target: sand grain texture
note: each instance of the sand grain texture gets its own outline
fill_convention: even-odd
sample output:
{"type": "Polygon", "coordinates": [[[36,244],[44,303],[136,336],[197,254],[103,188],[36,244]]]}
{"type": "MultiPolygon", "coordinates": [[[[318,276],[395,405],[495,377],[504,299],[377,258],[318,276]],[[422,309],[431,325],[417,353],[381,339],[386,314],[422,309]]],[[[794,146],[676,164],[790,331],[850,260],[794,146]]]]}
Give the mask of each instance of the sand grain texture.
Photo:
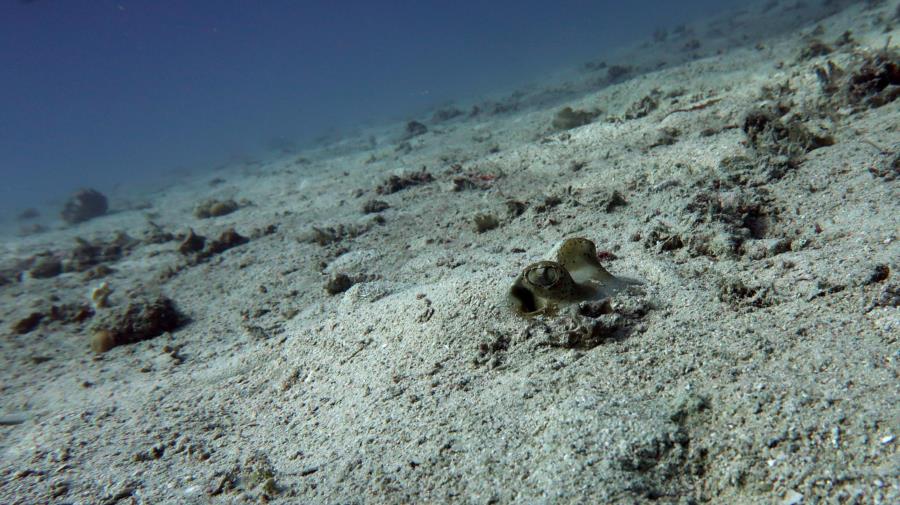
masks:
{"type": "MultiPolygon", "coordinates": [[[[0,347],[0,503],[294,503],[802,503],[900,503],[900,229],[900,184],[896,177],[900,100],[875,107],[838,104],[815,73],[830,60],[846,71],[899,36],[895,1],[881,4],[851,3],[827,17],[756,40],[722,28],[721,53],[671,57],[668,66],[602,86],[592,73],[512,97],[516,109],[454,116],[404,140],[405,123],[352,138],[305,153],[305,163],[287,159],[228,169],[148,195],[151,209],[120,211],[82,224],[5,242],[0,255],[0,347]],[[610,331],[588,342],[570,337],[595,318],[585,316],[518,318],[507,305],[506,292],[523,267],[544,257],[561,239],[581,235],[596,242],[609,272],[643,281],[637,293],[613,299],[610,331]],[[96,355],[89,346],[93,317],[79,320],[78,310],[101,281],[109,282],[111,307],[125,307],[133,298],[162,291],[188,320],[176,330],[96,355]],[[28,275],[28,257],[43,251],[63,259],[78,238],[109,241],[118,229],[140,241],[102,272],[66,271],[47,277],[28,275]],[[750,110],[788,107],[781,121],[833,136],[834,143],[799,153],[753,145],[742,123],[750,110]],[[177,250],[190,228],[209,241],[232,229],[250,241],[206,253],[177,250]],[[563,106],[604,112],[587,125],[560,132],[551,125],[563,106]],[[831,43],[848,29],[856,41],[819,56],[801,57],[812,37],[831,43]],[[242,201],[233,213],[201,219],[192,215],[198,201],[242,201]],[[494,215],[500,226],[480,231],[473,221],[478,214],[494,215]],[[12,330],[35,311],[46,315],[28,332],[12,330]],[[375,198],[385,204],[370,213],[363,206],[375,198]],[[327,293],[328,280],[343,273],[338,287],[327,293]],[[647,97],[640,116],[626,117],[647,97]],[[417,183],[396,189],[405,176],[417,183]]],[[[739,15],[751,28],[788,15],[754,9],[739,15]]],[[[667,47],[640,49],[637,65],[672,53],[667,47]]]]}

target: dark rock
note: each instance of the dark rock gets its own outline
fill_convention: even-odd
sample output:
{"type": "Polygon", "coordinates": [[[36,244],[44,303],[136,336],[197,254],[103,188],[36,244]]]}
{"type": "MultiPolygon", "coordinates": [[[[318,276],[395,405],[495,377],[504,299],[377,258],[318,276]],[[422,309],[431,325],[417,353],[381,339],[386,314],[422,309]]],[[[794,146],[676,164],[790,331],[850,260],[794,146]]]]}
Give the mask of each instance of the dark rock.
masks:
{"type": "Polygon", "coordinates": [[[618,190],[614,190],[600,197],[597,201],[606,212],[613,212],[616,208],[627,205],[627,202],[618,190]]]}
{"type": "Polygon", "coordinates": [[[239,209],[238,203],[231,199],[222,201],[214,199],[210,199],[203,202],[195,208],[194,213],[195,217],[203,219],[207,218],[223,216],[231,213],[239,209]]]}
{"type": "Polygon", "coordinates": [[[64,324],[79,323],[91,318],[95,313],[89,305],[69,304],[64,304],[62,305],[55,305],[51,306],[48,317],[51,321],[60,322],[64,324]]]}
{"type": "Polygon", "coordinates": [[[187,235],[181,243],[178,249],[181,254],[188,255],[202,251],[205,245],[206,238],[200,235],[195,234],[194,229],[190,229],[187,235]]]}
{"type": "Polygon", "coordinates": [[[159,225],[151,221],[148,221],[149,229],[143,232],[143,242],[150,244],[159,244],[171,241],[175,239],[175,235],[166,231],[159,225]]]}
{"type": "Polygon", "coordinates": [[[527,209],[527,205],[523,202],[516,200],[510,200],[506,201],[507,212],[509,216],[514,218],[519,216],[523,214],[527,209]]]}
{"type": "Polygon", "coordinates": [[[363,213],[367,214],[374,213],[378,213],[390,208],[390,205],[386,202],[379,200],[369,200],[364,204],[362,209],[363,213]]]}
{"type": "Polygon", "coordinates": [[[12,330],[14,333],[19,335],[28,333],[34,330],[41,322],[44,317],[44,314],[39,312],[35,312],[24,318],[13,325],[12,330]]]}
{"type": "Polygon", "coordinates": [[[417,136],[423,135],[428,131],[427,127],[423,124],[414,120],[407,123],[405,131],[404,140],[407,140],[417,136]]]}
{"type": "Polygon", "coordinates": [[[423,169],[423,170],[402,176],[392,175],[383,183],[376,188],[376,193],[381,194],[391,194],[406,188],[417,185],[428,183],[433,181],[433,176],[423,169]]]}
{"type": "Polygon", "coordinates": [[[800,57],[805,60],[830,54],[833,50],[829,45],[818,39],[815,39],[810,41],[802,51],[800,57]]]}
{"type": "Polygon", "coordinates": [[[327,293],[331,295],[335,295],[346,291],[352,287],[355,283],[355,281],[345,273],[339,273],[332,276],[326,283],[324,287],[327,293]]]}
{"type": "Polygon", "coordinates": [[[619,81],[623,79],[631,73],[633,69],[631,67],[620,65],[611,65],[607,70],[607,80],[610,82],[615,82],[619,81]]]}
{"type": "Polygon", "coordinates": [[[86,221],[90,219],[104,215],[108,209],[108,202],[106,197],[99,192],[93,189],[82,189],[78,191],[67,201],[61,214],[62,219],[69,224],[74,224],[86,221]]]}
{"type": "Polygon", "coordinates": [[[454,107],[447,107],[435,111],[432,117],[432,122],[438,123],[448,121],[465,113],[461,110],[454,107]]]}
{"type": "Polygon", "coordinates": [[[658,90],[654,90],[653,92],[645,96],[640,100],[632,104],[626,112],[625,114],[625,118],[630,120],[644,117],[648,115],[659,107],[659,99],[660,93],[658,90]]]}
{"type": "Polygon", "coordinates": [[[870,284],[882,282],[888,279],[890,275],[890,267],[886,264],[876,264],[872,269],[868,277],[865,282],[865,284],[870,284]]]}
{"type": "Polygon", "coordinates": [[[482,233],[497,228],[500,224],[499,220],[492,214],[478,214],[474,216],[473,221],[476,233],[482,233]]]}
{"type": "Polygon", "coordinates": [[[70,272],[72,271],[81,272],[103,263],[118,261],[135,247],[139,242],[124,232],[117,232],[111,241],[96,240],[92,242],[76,237],[76,247],[71,250],[65,259],[64,266],[64,271],[70,272]]]}
{"type": "Polygon", "coordinates": [[[249,242],[248,238],[237,233],[234,228],[229,228],[222,233],[219,238],[211,242],[205,252],[208,255],[213,255],[221,253],[232,248],[249,242]]]}
{"type": "Polygon", "coordinates": [[[172,300],[161,295],[152,300],[130,303],[123,312],[108,317],[93,330],[91,346],[94,351],[100,353],[105,352],[117,346],[133,343],[153,338],[166,332],[175,330],[186,321],[177,310],[172,300]]]}
{"type": "Polygon", "coordinates": [[[552,123],[552,127],[557,130],[566,130],[571,129],[591,123],[599,114],[599,111],[592,111],[576,110],[567,106],[557,113],[552,123]]]}
{"type": "Polygon", "coordinates": [[[99,279],[108,276],[116,271],[112,268],[102,264],[90,269],[86,271],[83,277],[84,281],[90,281],[99,279]]]}
{"type": "Polygon", "coordinates": [[[900,57],[895,50],[883,50],[872,56],[866,58],[860,67],[850,74],[846,87],[846,93],[851,103],[864,103],[870,107],[878,107],[895,100],[900,94],[900,57]]]}
{"type": "Polygon", "coordinates": [[[24,210],[17,215],[17,220],[27,220],[34,219],[40,216],[40,212],[36,209],[32,208],[29,208],[24,210]]]}
{"type": "Polygon", "coordinates": [[[336,226],[319,228],[313,226],[311,240],[321,246],[326,246],[334,243],[338,243],[346,239],[351,239],[368,231],[370,225],[346,224],[339,224],[336,226]]]}
{"type": "Polygon", "coordinates": [[[51,255],[37,256],[33,266],[29,271],[30,276],[33,278],[50,278],[55,277],[61,274],[63,270],[62,262],[58,257],[51,255]]]}
{"type": "Polygon", "coordinates": [[[743,129],[756,151],[766,156],[786,158],[788,166],[795,166],[799,164],[802,156],[811,151],[822,147],[834,145],[835,140],[831,135],[816,133],[796,117],[784,121],[780,116],[780,110],[766,109],[758,109],[750,112],[746,115],[743,124],[743,129]]]}

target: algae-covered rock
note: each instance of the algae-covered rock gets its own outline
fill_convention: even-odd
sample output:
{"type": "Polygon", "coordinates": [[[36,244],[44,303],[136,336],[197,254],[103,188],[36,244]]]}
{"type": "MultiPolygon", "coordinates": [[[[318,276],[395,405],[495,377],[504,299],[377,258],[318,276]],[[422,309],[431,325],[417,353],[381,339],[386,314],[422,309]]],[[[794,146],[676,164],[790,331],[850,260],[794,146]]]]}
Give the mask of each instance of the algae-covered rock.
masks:
{"type": "Polygon", "coordinates": [[[566,130],[571,129],[591,123],[599,114],[599,111],[591,111],[577,110],[567,106],[557,113],[552,123],[552,127],[557,130],[566,130]]]}
{"type": "Polygon", "coordinates": [[[195,217],[203,219],[222,216],[229,214],[237,210],[239,207],[238,203],[230,199],[221,201],[214,199],[210,199],[202,202],[195,208],[194,213],[195,217]]]}
{"type": "Polygon", "coordinates": [[[107,199],[103,194],[96,190],[87,188],[79,190],[67,201],[61,214],[62,219],[69,224],[74,224],[86,221],[90,219],[104,215],[108,209],[108,203],[107,199]]]}
{"type": "Polygon", "coordinates": [[[117,346],[129,344],[157,337],[165,332],[176,330],[186,319],[178,312],[173,301],[161,295],[153,299],[131,302],[123,311],[111,314],[98,323],[92,330],[91,347],[96,353],[104,353],[117,346]]]}

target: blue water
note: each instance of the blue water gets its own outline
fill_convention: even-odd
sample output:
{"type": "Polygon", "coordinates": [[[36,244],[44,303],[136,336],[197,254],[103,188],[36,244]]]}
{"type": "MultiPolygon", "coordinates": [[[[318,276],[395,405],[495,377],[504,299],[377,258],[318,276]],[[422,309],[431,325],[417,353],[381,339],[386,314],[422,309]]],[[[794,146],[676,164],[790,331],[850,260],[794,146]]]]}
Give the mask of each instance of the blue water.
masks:
{"type": "Polygon", "coordinates": [[[548,71],[603,56],[610,48],[648,37],[656,27],[669,27],[747,3],[740,0],[648,1],[416,1],[172,0],[8,0],[0,4],[0,184],[0,215],[57,201],[77,187],[90,186],[106,192],[119,187],[175,178],[179,172],[205,171],[234,157],[255,157],[274,147],[304,143],[326,132],[350,132],[362,125],[407,118],[426,107],[535,80],[548,71]]]}

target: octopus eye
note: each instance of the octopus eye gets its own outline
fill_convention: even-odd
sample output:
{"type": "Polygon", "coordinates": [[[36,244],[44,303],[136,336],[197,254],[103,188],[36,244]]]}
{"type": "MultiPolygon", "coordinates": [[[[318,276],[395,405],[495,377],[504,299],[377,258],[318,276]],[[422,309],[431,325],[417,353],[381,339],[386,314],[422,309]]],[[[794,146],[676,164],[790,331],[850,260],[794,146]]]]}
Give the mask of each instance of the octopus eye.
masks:
{"type": "Polygon", "coordinates": [[[527,279],[531,284],[545,288],[549,288],[559,282],[560,278],[560,274],[557,268],[552,266],[541,266],[529,270],[526,275],[527,279]]]}

